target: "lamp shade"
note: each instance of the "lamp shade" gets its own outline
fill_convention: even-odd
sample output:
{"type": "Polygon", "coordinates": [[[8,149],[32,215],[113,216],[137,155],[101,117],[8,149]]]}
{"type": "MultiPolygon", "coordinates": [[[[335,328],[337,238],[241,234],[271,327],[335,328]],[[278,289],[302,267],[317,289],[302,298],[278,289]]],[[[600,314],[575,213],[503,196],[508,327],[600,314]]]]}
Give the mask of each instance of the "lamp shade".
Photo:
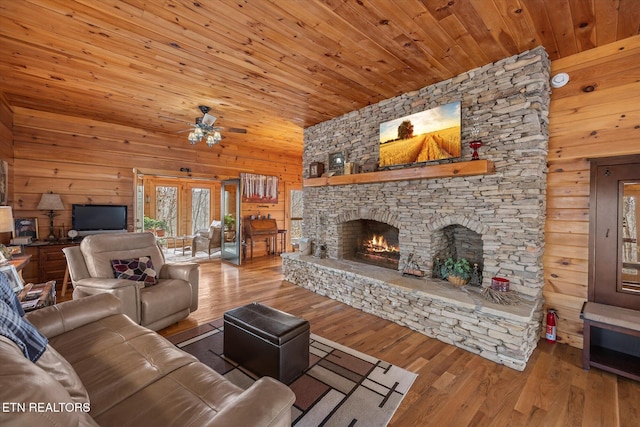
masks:
{"type": "Polygon", "coordinates": [[[39,203],[37,207],[38,210],[64,210],[64,207],[61,198],[59,194],[51,193],[43,193],[39,203]]]}
{"type": "Polygon", "coordinates": [[[0,206],[0,232],[14,232],[14,221],[12,213],[12,208],[9,206],[0,206]]]}

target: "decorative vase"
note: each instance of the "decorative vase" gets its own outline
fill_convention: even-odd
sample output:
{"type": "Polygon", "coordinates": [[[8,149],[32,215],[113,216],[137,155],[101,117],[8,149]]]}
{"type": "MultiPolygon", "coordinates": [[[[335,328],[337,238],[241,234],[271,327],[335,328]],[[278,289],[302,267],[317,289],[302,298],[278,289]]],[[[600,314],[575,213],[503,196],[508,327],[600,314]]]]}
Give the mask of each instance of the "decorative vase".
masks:
{"type": "Polygon", "coordinates": [[[448,281],[452,284],[456,286],[462,286],[467,284],[468,280],[463,278],[459,276],[449,275],[447,278],[448,281]]]}
{"type": "Polygon", "coordinates": [[[482,146],[482,142],[478,140],[476,140],[469,143],[471,149],[472,147],[473,151],[473,152],[471,160],[479,160],[479,158],[478,149],[482,146]]]}

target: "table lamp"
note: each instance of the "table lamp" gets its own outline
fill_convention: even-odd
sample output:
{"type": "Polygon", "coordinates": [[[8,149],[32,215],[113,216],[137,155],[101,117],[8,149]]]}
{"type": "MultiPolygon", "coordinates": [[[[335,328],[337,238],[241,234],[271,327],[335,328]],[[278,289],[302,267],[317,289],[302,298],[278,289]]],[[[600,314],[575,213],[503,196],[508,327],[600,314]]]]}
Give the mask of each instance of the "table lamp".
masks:
{"type": "Polygon", "coordinates": [[[0,232],[14,232],[14,221],[12,213],[12,208],[9,206],[0,206],[0,232]]]}
{"type": "Polygon", "coordinates": [[[58,210],[64,210],[64,206],[62,203],[60,195],[51,192],[42,194],[41,199],[37,207],[38,210],[47,210],[49,211],[48,215],[50,220],[50,231],[47,240],[52,241],[50,242],[56,241],[56,238],[54,230],[54,217],[58,215],[53,212],[58,210]]]}

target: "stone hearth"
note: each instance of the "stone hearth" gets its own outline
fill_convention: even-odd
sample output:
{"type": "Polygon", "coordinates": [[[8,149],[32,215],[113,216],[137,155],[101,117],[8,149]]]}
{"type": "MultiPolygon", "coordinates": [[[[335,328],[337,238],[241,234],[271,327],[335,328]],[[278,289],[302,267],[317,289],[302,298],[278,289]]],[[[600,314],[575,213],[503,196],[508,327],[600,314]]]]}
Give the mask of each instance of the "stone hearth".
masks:
{"type": "Polygon", "coordinates": [[[305,129],[304,164],[326,160],[328,153],[343,151],[348,162],[363,163],[377,159],[379,125],[383,122],[458,100],[462,101],[462,161],[471,159],[471,128],[476,121],[480,129],[477,139],[484,141],[479,156],[495,164],[495,172],[479,175],[413,179],[304,187],[303,234],[316,244],[326,244],[329,260],[293,255],[283,257],[283,269],[287,280],[517,369],[523,369],[538,340],[541,323],[543,276],[542,262],[546,208],[546,182],[548,142],[549,62],[545,50],[537,48],[414,92],[402,95],[305,129]],[[435,257],[449,254],[464,257],[479,264],[483,272],[483,285],[488,287],[493,276],[508,277],[512,289],[520,294],[525,303],[515,307],[496,306],[482,301],[473,289],[456,289],[430,278],[435,257]],[[397,271],[359,264],[346,260],[342,233],[356,220],[373,220],[398,228],[399,265],[397,271]],[[401,272],[410,256],[426,274],[422,279],[402,277],[401,272]]]}
{"type": "Polygon", "coordinates": [[[538,340],[542,301],[524,301],[520,305],[506,306],[492,303],[481,297],[479,288],[466,287],[461,290],[441,280],[404,277],[398,273],[385,268],[364,265],[353,261],[324,259],[310,256],[302,256],[298,253],[282,254],[286,280],[322,295],[420,332],[428,336],[459,347],[516,370],[523,370],[538,340]]]}

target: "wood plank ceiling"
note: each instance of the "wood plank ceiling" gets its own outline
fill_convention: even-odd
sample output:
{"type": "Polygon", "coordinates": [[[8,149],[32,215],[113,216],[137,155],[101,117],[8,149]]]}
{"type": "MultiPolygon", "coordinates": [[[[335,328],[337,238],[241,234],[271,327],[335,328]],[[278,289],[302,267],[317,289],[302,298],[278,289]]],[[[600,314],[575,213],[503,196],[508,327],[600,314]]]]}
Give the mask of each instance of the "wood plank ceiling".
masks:
{"type": "Polygon", "coordinates": [[[9,105],[87,118],[175,135],[200,115],[197,105],[209,105],[221,126],[248,128],[248,135],[226,134],[230,143],[258,143],[268,149],[302,153],[302,129],[384,99],[438,82],[469,70],[543,44],[554,60],[640,33],[640,2],[636,0],[223,0],[0,0],[0,89],[9,105]]]}

